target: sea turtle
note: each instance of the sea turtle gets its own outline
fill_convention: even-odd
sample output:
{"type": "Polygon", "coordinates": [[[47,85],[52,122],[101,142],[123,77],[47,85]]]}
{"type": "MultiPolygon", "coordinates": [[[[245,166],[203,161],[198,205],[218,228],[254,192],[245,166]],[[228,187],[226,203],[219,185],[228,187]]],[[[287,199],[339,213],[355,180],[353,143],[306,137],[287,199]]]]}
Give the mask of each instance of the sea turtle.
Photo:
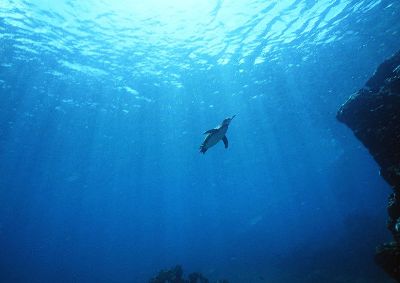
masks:
{"type": "Polygon", "coordinates": [[[224,142],[225,148],[228,148],[228,140],[226,136],[226,133],[228,129],[229,125],[231,121],[236,115],[232,115],[234,116],[226,118],[222,121],[221,125],[220,125],[213,129],[211,129],[205,132],[206,136],[203,142],[200,147],[200,152],[204,154],[208,149],[216,144],[221,140],[224,142]]]}

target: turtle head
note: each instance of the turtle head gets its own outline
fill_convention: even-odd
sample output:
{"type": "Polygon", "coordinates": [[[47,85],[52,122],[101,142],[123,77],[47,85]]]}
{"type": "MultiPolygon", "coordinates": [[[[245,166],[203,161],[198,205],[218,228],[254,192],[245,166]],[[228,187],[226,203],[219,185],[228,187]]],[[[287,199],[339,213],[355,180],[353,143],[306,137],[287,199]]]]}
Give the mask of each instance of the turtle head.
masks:
{"type": "Polygon", "coordinates": [[[225,118],[222,123],[222,125],[227,125],[228,126],[229,125],[231,121],[236,115],[234,115],[231,117],[225,118]]]}

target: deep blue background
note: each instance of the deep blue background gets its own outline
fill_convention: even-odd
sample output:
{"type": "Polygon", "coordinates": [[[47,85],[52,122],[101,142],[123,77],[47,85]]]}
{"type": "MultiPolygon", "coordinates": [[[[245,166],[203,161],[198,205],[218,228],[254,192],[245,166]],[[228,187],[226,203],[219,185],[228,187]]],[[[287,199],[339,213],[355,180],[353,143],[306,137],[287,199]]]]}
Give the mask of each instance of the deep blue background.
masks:
{"type": "MultiPolygon", "coordinates": [[[[240,49],[228,64],[217,64],[217,58],[204,56],[213,66],[206,70],[194,66],[186,71],[173,65],[167,70],[178,75],[182,88],[161,83],[164,78],[145,74],[128,80],[129,73],[110,73],[106,76],[91,76],[59,65],[59,58],[73,58],[73,63],[94,64],[82,54],[69,55],[40,51],[34,53],[16,48],[18,39],[25,38],[41,42],[36,33],[22,33],[23,28],[7,23],[8,13],[20,11],[2,7],[0,51],[0,282],[145,282],[160,269],[182,264],[186,272],[199,271],[211,279],[226,278],[233,282],[386,282],[387,277],[373,262],[374,246],[390,239],[386,227],[386,200],[391,188],[379,177],[377,165],[349,130],[335,119],[337,109],[349,96],[360,88],[383,60],[395,52],[400,46],[399,4],[395,1],[358,1],[360,5],[377,2],[369,12],[357,13],[350,9],[331,33],[343,36],[331,42],[313,43],[304,34],[289,44],[281,46],[272,59],[260,64],[252,64],[258,55],[239,65],[240,49]],[[230,146],[227,151],[220,143],[203,155],[197,151],[204,131],[218,125],[226,116],[237,114],[228,131],[230,146]],[[136,101],[129,95],[121,94],[113,78],[121,75],[128,86],[133,84],[142,97],[136,101]],[[51,75],[48,70],[57,71],[63,75],[51,75]]],[[[188,50],[175,50],[177,56],[185,57],[188,50]]],[[[16,5],[19,1],[7,1],[11,6],[16,5]]]]}

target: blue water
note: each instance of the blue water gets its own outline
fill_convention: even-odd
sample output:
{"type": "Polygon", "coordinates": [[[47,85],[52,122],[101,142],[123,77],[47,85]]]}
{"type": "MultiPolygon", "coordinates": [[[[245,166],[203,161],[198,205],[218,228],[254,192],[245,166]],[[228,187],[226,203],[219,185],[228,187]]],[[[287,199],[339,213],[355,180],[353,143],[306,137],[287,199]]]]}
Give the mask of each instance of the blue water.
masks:
{"type": "Polygon", "coordinates": [[[378,174],[378,166],[350,130],[336,120],[336,112],[349,96],[363,86],[380,62],[400,48],[400,1],[371,0],[359,1],[332,0],[316,1],[209,0],[140,1],[116,0],[0,0],[0,282],[145,282],[160,270],[181,264],[186,274],[197,270],[212,281],[224,278],[234,283],[282,282],[392,282],[373,262],[374,247],[391,238],[386,229],[386,199],[391,190],[378,174]],[[202,155],[198,149],[205,131],[216,126],[226,117],[235,115],[228,132],[229,148],[220,143],[202,155]]]}

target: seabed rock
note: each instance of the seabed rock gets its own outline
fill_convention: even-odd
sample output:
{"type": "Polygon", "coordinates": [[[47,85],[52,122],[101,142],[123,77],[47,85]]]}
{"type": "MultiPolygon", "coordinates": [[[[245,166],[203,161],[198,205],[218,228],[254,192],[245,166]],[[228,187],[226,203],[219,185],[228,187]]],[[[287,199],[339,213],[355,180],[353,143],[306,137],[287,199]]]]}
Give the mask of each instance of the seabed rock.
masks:
{"type": "Polygon", "coordinates": [[[161,270],[156,277],[152,278],[149,282],[150,283],[186,283],[186,282],[183,278],[183,270],[181,266],[178,265],[168,270],[161,270]]]}
{"type": "Polygon", "coordinates": [[[340,108],[337,114],[337,119],[348,126],[369,151],[380,167],[380,174],[391,186],[394,192],[389,196],[388,212],[389,216],[388,227],[394,237],[394,242],[388,243],[378,247],[375,257],[376,263],[398,282],[400,282],[400,50],[395,55],[381,64],[378,68],[375,73],[367,82],[365,87],[349,98],[347,102],[340,108]]]}
{"type": "MultiPolygon", "coordinates": [[[[149,283],[209,283],[209,280],[200,273],[199,272],[195,272],[188,275],[188,279],[184,279],[183,276],[183,271],[182,266],[178,265],[168,270],[162,270],[153,278],[149,280],[149,283]]],[[[220,280],[215,283],[230,283],[226,280],[220,280]]]]}

